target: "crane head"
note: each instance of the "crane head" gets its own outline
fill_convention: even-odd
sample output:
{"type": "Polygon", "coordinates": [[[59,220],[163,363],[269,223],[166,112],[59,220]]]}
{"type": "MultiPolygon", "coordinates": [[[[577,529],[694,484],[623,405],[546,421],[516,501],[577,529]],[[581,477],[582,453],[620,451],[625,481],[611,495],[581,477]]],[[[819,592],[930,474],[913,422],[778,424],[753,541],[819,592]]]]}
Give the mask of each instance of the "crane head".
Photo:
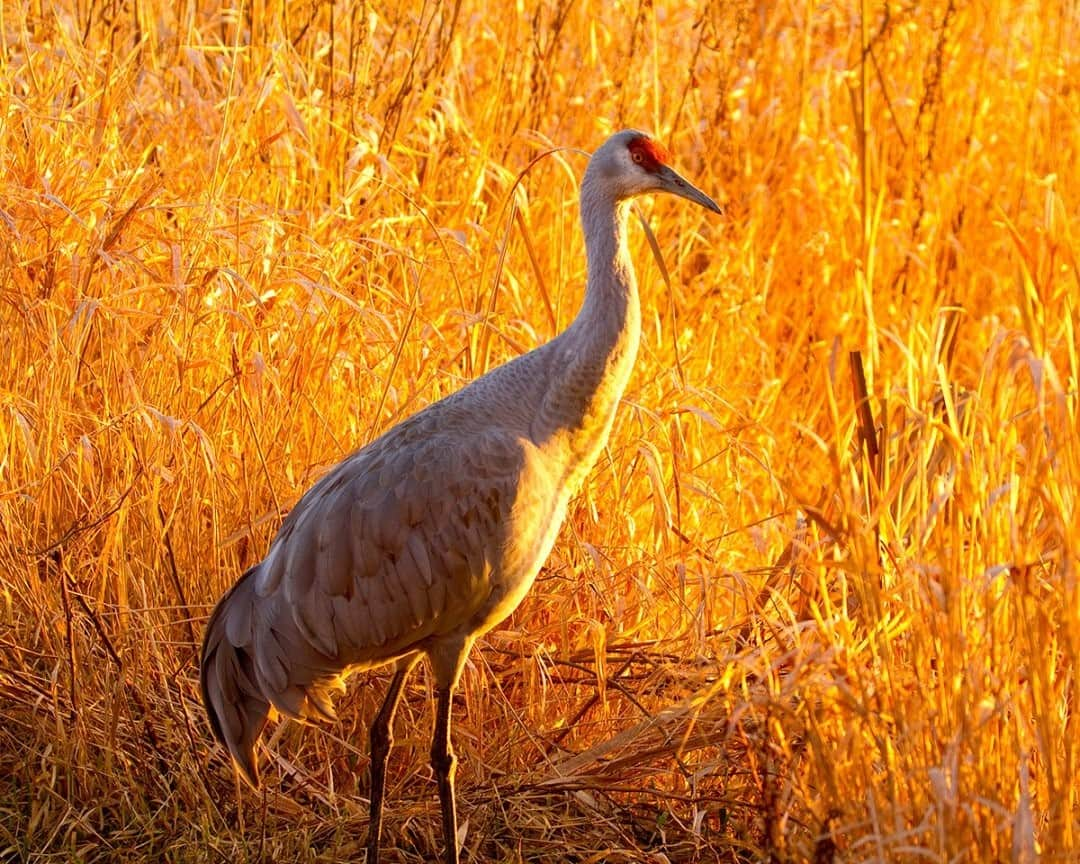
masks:
{"type": "Polygon", "coordinates": [[[613,134],[592,156],[587,174],[594,174],[614,195],[617,201],[643,194],[658,192],[670,193],[694,202],[716,213],[723,213],[715,201],[679,174],[670,164],[671,155],[660,143],[645,133],[631,129],[613,134]]]}

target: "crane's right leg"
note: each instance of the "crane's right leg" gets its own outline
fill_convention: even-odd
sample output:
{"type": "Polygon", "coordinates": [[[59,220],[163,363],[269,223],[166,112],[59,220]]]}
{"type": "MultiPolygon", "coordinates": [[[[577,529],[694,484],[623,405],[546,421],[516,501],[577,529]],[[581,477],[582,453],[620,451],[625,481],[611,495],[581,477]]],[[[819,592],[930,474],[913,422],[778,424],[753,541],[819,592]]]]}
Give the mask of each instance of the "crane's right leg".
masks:
{"type": "Polygon", "coordinates": [[[393,721],[406,677],[419,658],[418,653],[399,660],[392,680],[383,703],[370,729],[371,765],[371,788],[369,830],[367,848],[367,864],[378,864],[382,809],[384,799],[386,762],[393,743],[393,721]]]}
{"type": "Polygon", "coordinates": [[[457,761],[450,740],[450,718],[452,703],[453,689],[446,687],[437,690],[436,720],[431,758],[437,781],[442,813],[446,864],[459,864],[459,856],[457,834],[456,797],[454,786],[454,780],[457,761]]]}

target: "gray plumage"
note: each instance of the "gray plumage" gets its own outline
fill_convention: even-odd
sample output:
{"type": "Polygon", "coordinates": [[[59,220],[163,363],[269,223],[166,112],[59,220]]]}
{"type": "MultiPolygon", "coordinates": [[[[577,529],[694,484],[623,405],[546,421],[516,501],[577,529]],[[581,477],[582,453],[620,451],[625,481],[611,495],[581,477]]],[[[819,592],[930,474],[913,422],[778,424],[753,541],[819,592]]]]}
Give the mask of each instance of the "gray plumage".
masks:
{"type": "Polygon", "coordinates": [[[217,605],[206,627],[200,681],[211,727],[253,786],[259,784],[254,748],[272,707],[293,719],[335,719],[330,695],[347,673],[393,662],[398,666],[387,700],[372,727],[372,812],[368,848],[368,864],[377,861],[386,754],[392,741],[392,720],[405,675],[421,655],[430,658],[439,699],[432,756],[442,803],[447,862],[458,862],[453,786],[454,758],[449,742],[449,702],[471,644],[518,606],[551,549],[569,503],[604,446],[637,352],[641,322],[637,290],[625,237],[628,199],[638,194],[666,190],[720,213],[716,204],[666,165],[666,152],[644,134],[629,129],[613,136],[592,156],[581,186],[581,210],[587,250],[588,282],[584,304],[572,324],[554,340],[502,366],[402,422],[334,467],[300,499],[283,523],[264,560],[246,572],[217,605]]]}

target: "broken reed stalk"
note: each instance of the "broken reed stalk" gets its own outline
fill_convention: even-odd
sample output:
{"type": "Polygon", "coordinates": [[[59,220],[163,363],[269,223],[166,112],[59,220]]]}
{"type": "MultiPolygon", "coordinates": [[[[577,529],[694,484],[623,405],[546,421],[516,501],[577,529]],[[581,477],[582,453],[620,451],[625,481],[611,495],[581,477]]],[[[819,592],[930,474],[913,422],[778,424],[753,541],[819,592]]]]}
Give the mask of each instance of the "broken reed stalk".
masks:
{"type": "Polygon", "coordinates": [[[866,468],[861,473],[868,517],[873,521],[876,561],[881,566],[880,521],[874,514],[876,500],[881,488],[882,475],[881,470],[882,461],[881,451],[862,360],[861,352],[856,350],[849,353],[856,414],[862,453],[866,468]]]}

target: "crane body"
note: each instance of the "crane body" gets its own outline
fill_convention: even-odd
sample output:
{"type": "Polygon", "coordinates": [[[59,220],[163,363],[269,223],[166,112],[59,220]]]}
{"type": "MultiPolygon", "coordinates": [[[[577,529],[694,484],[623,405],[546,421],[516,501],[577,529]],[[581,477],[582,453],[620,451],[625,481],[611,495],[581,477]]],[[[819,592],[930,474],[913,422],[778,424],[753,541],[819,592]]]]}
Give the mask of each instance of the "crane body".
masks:
{"type": "Polygon", "coordinates": [[[423,655],[431,662],[437,697],[432,759],[442,807],[446,862],[458,862],[453,752],[450,743],[450,701],[473,641],[509,615],[524,598],[552,547],[571,500],[605,444],[637,353],[640,331],[639,299],[626,240],[627,209],[631,196],[651,191],[670,191],[720,213],[715,203],[668,167],[664,150],[642,133],[629,130],[614,135],[593,155],[581,186],[581,207],[588,259],[588,285],[581,310],[568,328],[550,342],[491,371],[460,390],[418,412],[346,458],[311,487],[286,517],[264,560],[247,571],[213,610],[204,638],[201,682],[211,726],[250,783],[259,784],[254,748],[272,708],[294,719],[336,719],[330,695],[348,673],[391,663],[397,667],[385,701],[371,727],[372,782],[367,862],[377,862],[387,754],[391,746],[394,714],[407,673],[423,655]]]}

